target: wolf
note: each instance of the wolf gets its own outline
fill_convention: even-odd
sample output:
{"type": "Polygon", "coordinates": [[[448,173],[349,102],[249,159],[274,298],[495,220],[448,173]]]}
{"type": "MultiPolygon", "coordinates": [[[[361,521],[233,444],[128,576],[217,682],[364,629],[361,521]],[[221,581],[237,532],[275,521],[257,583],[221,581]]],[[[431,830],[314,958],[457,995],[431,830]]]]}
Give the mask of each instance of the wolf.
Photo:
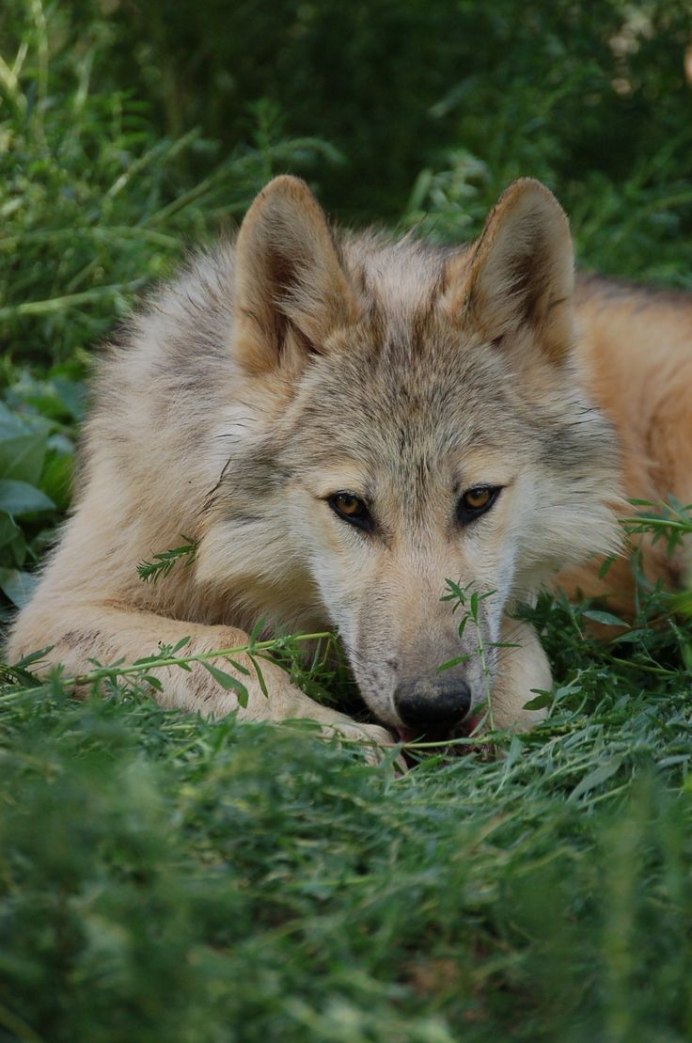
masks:
{"type": "MultiPolygon", "coordinates": [[[[529,728],[544,712],[525,708],[533,693],[551,688],[550,668],[536,632],[514,613],[560,570],[564,585],[594,595],[615,578],[615,600],[629,597],[624,568],[600,580],[589,559],[618,551],[624,494],[690,500],[690,304],[587,279],[576,282],[568,221],[553,194],[536,180],[520,179],[503,193],[475,244],[460,248],[433,246],[415,238],[334,230],[305,182],[287,175],[271,180],[251,206],[234,241],[197,255],[171,284],[154,294],[98,366],[73,510],[33,596],[13,625],[8,648],[14,659],[49,644],[41,669],[62,663],[67,678],[83,674],[93,663],[131,662],[187,640],[186,654],[243,647],[257,624],[294,632],[334,631],[339,636],[366,706],[377,723],[359,722],[308,698],[275,662],[263,662],[260,680],[247,656],[237,654],[246,701],[201,666],[165,669],[155,696],[164,707],[257,720],[315,719],[326,733],[381,746],[418,735],[437,738],[469,733],[488,703],[495,727],[529,728]],[[152,585],[139,581],[136,563],[181,543],[183,536],[196,546],[195,558],[152,585]],[[454,614],[442,596],[450,579],[467,604],[454,614]]],[[[684,563],[665,561],[647,546],[654,567],[680,579],[684,563]]],[[[232,675],[235,668],[220,656],[217,664],[232,675]]]]}

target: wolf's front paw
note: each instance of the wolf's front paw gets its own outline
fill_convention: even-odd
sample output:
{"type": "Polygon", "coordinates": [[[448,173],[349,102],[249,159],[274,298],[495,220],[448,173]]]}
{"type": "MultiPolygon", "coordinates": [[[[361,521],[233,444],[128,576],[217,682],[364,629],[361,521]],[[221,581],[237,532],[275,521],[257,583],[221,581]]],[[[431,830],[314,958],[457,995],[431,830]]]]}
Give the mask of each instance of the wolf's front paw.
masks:
{"type": "Polygon", "coordinates": [[[507,618],[503,621],[502,640],[503,644],[500,650],[498,670],[491,697],[493,726],[499,728],[508,728],[518,731],[529,730],[546,717],[546,709],[527,710],[524,705],[535,698],[538,691],[549,691],[552,686],[552,677],[549,662],[534,628],[525,622],[507,618]]]}
{"type": "Polygon", "coordinates": [[[349,744],[357,744],[363,750],[365,758],[369,763],[378,764],[383,758],[386,750],[396,745],[396,740],[387,730],[380,726],[361,723],[355,721],[345,715],[334,713],[333,719],[328,722],[321,722],[321,733],[326,738],[335,738],[349,744]]]}

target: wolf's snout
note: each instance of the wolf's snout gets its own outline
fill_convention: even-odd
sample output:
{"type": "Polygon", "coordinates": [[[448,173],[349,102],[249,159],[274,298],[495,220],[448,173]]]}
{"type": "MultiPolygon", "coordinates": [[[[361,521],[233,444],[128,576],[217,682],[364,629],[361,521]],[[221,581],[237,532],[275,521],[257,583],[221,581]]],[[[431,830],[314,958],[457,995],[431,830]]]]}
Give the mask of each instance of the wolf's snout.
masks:
{"type": "Polygon", "coordinates": [[[409,728],[424,734],[435,733],[448,733],[465,718],[469,711],[471,703],[470,687],[464,681],[456,680],[447,687],[435,687],[418,683],[400,685],[395,693],[394,700],[396,709],[403,723],[409,728]]]}

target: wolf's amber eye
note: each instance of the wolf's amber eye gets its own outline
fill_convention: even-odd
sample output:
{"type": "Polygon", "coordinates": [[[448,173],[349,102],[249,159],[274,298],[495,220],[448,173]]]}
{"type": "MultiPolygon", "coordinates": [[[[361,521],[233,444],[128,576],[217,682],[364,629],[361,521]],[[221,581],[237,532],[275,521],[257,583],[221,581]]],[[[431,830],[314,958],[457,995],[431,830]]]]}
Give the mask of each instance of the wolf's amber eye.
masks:
{"type": "Polygon", "coordinates": [[[462,494],[457,507],[457,518],[462,525],[466,525],[490,509],[496,500],[502,487],[484,486],[470,488],[462,494]]]}
{"type": "Polygon", "coordinates": [[[491,491],[487,488],[479,488],[467,491],[462,498],[464,506],[473,510],[479,510],[488,506],[491,496],[491,491]]]}
{"type": "Polygon", "coordinates": [[[350,492],[342,491],[328,497],[327,502],[331,508],[339,517],[353,525],[367,531],[371,531],[374,523],[367,506],[364,501],[350,492]]]}

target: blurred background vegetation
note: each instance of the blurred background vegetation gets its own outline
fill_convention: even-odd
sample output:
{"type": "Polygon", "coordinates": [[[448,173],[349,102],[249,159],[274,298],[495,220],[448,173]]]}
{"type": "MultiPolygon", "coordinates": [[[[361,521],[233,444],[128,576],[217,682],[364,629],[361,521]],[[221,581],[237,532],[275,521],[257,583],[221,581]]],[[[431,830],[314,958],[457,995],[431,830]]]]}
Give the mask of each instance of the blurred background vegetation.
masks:
{"type": "Polygon", "coordinates": [[[251,2],[132,0],[5,0],[0,13],[0,296],[3,343],[13,359],[67,360],[101,333],[148,278],[160,274],[185,240],[197,240],[242,211],[257,188],[273,173],[292,170],[310,178],[330,212],[343,221],[418,224],[445,239],[473,235],[503,186],[520,174],[536,175],[557,192],[571,215],[584,263],[612,272],[688,284],[692,267],[692,181],[689,158],[692,141],[692,18],[687,0],[525,2],[462,0],[277,0],[269,6],[251,2]]]}
{"type": "MultiPolygon", "coordinates": [[[[635,170],[654,184],[656,171],[647,168],[654,153],[671,150],[669,165],[657,173],[670,181],[689,174],[690,92],[684,73],[685,50],[690,44],[690,5],[684,0],[599,0],[598,4],[575,0],[495,0],[490,5],[473,0],[319,0],[277,0],[269,6],[241,0],[230,7],[221,0],[135,3],[108,2],[108,76],[101,82],[129,86],[152,105],[157,125],[174,138],[195,125],[228,150],[251,134],[253,106],[260,98],[272,104],[277,126],[287,135],[313,135],[333,143],[344,161],[319,173],[325,202],[342,217],[398,219],[421,167],[445,168],[450,150],[465,149],[486,164],[489,197],[515,175],[530,173],[571,194],[595,173],[619,185],[631,179],[635,170]]],[[[76,19],[93,20],[100,7],[90,2],[75,6],[76,19]]]]}

